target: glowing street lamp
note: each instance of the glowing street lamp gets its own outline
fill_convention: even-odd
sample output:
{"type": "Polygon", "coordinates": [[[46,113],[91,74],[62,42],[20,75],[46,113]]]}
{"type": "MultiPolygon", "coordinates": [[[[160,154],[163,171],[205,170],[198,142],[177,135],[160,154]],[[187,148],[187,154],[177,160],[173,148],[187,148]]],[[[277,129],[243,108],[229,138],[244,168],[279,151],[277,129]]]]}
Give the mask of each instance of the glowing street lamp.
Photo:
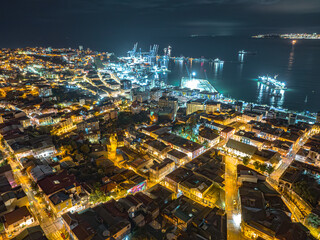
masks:
{"type": "Polygon", "coordinates": [[[241,214],[237,214],[233,215],[233,221],[235,226],[239,228],[240,228],[241,220],[241,214]]]}

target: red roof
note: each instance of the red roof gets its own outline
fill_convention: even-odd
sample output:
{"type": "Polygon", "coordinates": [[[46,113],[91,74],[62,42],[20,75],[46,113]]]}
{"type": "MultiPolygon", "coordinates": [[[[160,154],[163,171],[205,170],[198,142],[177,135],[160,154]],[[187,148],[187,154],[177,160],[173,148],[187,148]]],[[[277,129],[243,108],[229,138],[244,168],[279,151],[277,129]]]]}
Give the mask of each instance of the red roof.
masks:
{"type": "Polygon", "coordinates": [[[32,217],[31,213],[29,211],[26,206],[24,206],[20,208],[4,215],[5,220],[6,222],[4,223],[8,226],[9,226],[16,223],[25,218],[32,217]]]}
{"type": "Polygon", "coordinates": [[[68,190],[68,188],[71,188],[79,185],[74,175],[69,175],[66,170],[52,176],[49,176],[39,181],[38,184],[39,186],[46,195],[50,195],[56,192],[64,189],[68,190]]]}
{"type": "Polygon", "coordinates": [[[227,133],[232,131],[236,129],[233,128],[231,127],[227,127],[220,132],[222,132],[227,133]]]}
{"type": "Polygon", "coordinates": [[[95,236],[95,232],[96,233],[94,229],[92,229],[92,228],[88,222],[84,221],[72,229],[72,232],[77,236],[78,240],[82,240],[91,239],[94,234],[95,236]]]}

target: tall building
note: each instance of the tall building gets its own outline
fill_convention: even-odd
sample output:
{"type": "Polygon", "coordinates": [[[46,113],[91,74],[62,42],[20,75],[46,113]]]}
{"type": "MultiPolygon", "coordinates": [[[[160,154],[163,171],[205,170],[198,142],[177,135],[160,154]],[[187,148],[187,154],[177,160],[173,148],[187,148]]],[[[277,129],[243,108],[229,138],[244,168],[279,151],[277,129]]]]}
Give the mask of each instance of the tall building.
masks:
{"type": "Polygon", "coordinates": [[[126,90],[130,90],[132,88],[132,84],[131,80],[126,79],[122,79],[124,80],[121,80],[121,89],[126,90]]]}
{"type": "Polygon", "coordinates": [[[296,124],[297,116],[296,114],[290,113],[289,112],[288,120],[288,124],[291,125],[295,125],[296,124]]]}
{"type": "Polygon", "coordinates": [[[206,101],[206,112],[207,114],[211,114],[215,112],[220,111],[221,105],[219,102],[208,101],[207,103],[206,101]]]}
{"type": "Polygon", "coordinates": [[[191,101],[187,103],[187,109],[186,113],[187,115],[191,114],[200,110],[200,111],[204,111],[206,108],[204,101],[205,100],[200,99],[199,100],[191,101]]]}
{"type": "Polygon", "coordinates": [[[242,111],[243,106],[243,102],[237,101],[235,104],[235,111],[241,113],[242,111]]]}
{"type": "Polygon", "coordinates": [[[159,102],[158,103],[160,108],[169,107],[175,110],[177,110],[178,106],[178,99],[174,97],[164,96],[159,98],[159,102]]]}
{"type": "Polygon", "coordinates": [[[40,87],[39,88],[39,97],[47,97],[52,96],[52,88],[49,86],[42,86],[40,87]]]}

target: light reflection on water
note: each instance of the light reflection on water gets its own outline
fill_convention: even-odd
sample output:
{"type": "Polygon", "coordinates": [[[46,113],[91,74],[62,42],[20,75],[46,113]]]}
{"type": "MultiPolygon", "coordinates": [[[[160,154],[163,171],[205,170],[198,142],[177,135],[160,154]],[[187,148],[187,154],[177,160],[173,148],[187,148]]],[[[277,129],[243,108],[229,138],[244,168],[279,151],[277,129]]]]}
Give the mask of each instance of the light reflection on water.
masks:
{"type": "Polygon", "coordinates": [[[257,81],[257,100],[256,102],[261,104],[265,102],[265,101],[269,99],[269,105],[278,107],[282,107],[284,102],[285,95],[285,91],[283,90],[276,90],[264,84],[257,81]]]}
{"type": "MultiPolygon", "coordinates": [[[[236,79],[242,84],[241,82],[243,70],[245,63],[241,62],[236,64],[227,62],[223,64],[215,62],[198,62],[188,60],[190,61],[174,61],[170,68],[170,69],[176,76],[175,82],[180,84],[181,77],[185,77],[195,72],[199,78],[208,79],[215,88],[218,84],[224,81],[224,69],[226,63],[228,67],[233,64],[238,70],[237,72],[236,79]]],[[[283,107],[284,102],[285,98],[285,90],[276,90],[268,86],[257,81],[256,90],[256,102],[260,104],[268,104],[277,107],[283,107]]],[[[247,93],[250,94],[255,94],[253,93],[247,93]]],[[[177,83],[173,85],[178,85],[177,83]]]]}
{"type": "Polygon", "coordinates": [[[293,64],[295,60],[294,53],[295,47],[293,44],[289,55],[288,70],[288,71],[292,71],[293,64]]]}

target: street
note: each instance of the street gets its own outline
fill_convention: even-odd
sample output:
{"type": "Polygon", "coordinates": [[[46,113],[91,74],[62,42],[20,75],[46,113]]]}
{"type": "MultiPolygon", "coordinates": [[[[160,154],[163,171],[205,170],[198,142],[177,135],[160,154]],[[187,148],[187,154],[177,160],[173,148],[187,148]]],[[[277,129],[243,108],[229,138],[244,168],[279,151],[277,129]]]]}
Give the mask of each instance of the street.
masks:
{"type": "Polygon", "coordinates": [[[237,159],[233,158],[229,156],[224,156],[225,162],[225,200],[226,208],[225,206],[227,217],[227,240],[237,240],[244,239],[241,234],[241,230],[240,226],[241,220],[241,213],[238,207],[238,197],[237,174],[237,159]]]}
{"type": "Polygon", "coordinates": [[[36,219],[39,223],[44,232],[48,239],[63,239],[61,235],[63,231],[63,226],[61,218],[56,218],[55,216],[49,217],[45,210],[45,205],[38,202],[34,195],[33,191],[30,187],[31,180],[27,175],[23,175],[20,170],[20,165],[14,160],[10,157],[9,153],[6,148],[5,149],[1,144],[0,149],[5,155],[13,171],[16,182],[20,183],[21,186],[28,198],[30,204],[29,208],[36,219]]]}

